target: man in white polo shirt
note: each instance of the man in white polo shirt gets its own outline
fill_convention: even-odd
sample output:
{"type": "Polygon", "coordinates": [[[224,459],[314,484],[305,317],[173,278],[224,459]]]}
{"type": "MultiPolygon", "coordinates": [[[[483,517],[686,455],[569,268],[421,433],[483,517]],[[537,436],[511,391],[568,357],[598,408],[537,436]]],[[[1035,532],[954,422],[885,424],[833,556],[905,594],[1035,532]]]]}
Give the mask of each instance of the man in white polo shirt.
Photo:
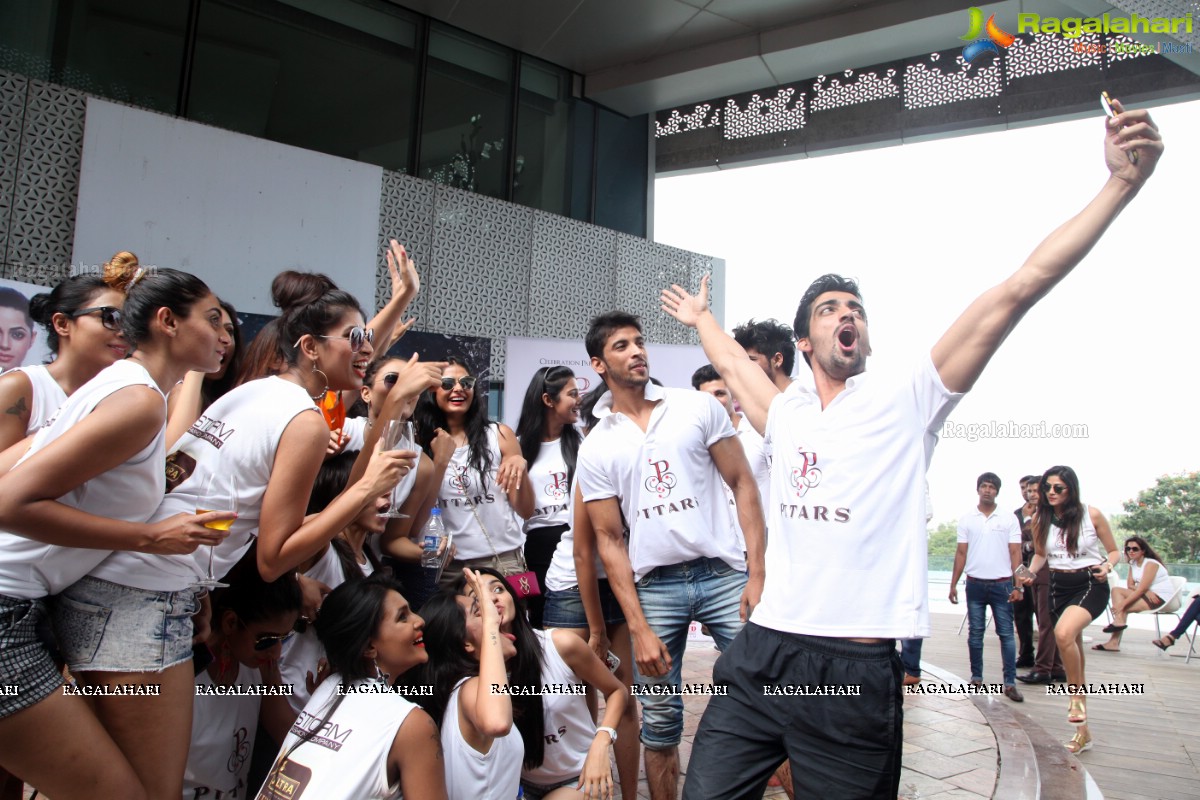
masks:
{"type": "Polygon", "coordinates": [[[978,505],[959,520],[956,551],[949,593],[950,603],[958,604],[957,584],[965,569],[969,628],[968,644],[972,685],[981,686],[983,682],[983,643],[987,612],[990,607],[996,632],[1001,644],[1005,695],[1015,702],[1023,702],[1023,697],[1016,687],[1016,653],[1013,622],[1013,602],[1021,598],[1024,589],[1013,587],[1013,574],[1021,561],[1021,530],[1012,513],[999,511],[995,501],[1002,482],[995,473],[987,472],[977,478],[978,505]]]}
{"type": "Polygon", "coordinates": [[[637,316],[612,311],[593,319],[585,341],[593,368],[606,382],[610,391],[594,408],[598,421],[580,447],[575,476],[594,529],[599,552],[613,592],[622,607],[632,637],[643,716],[641,739],[644,746],[647,780],[652,800],[675,800],[679,771],[678,748],[683,728],[683,699],[677,694],[689,625],[693,619],[706,625],[721,649],[728,646],[760,597],[764,578],[762,513],[758,490],[727,413],[710,394],[660,387],[651,383],[644,339],[637,316]],[[735,532],[721,480],[732,489],[745,542],[745,554],[735,532]],[[624,528],[629,527],[628,547],[624,541],[624,528]]]}
{"type": "MultiPolygon", "coordinates": [[[[937,436],[946,418],[1020,319],[1082,260],[1150,176],[1162,152],[1161,136],[1145,110],[1126,111],[1117,104],[1118,114],[1105,122],[1104,159],[1110,175],[1095,199],[1043,241],[1016,272],[973,302],[905,378],[877,380],[864,373],[870,346],[865,309],[856,282],[831,274],[816,279],[801,298],[793,326],[798,348],[813,371],[813,387],[796,382],[782,394],[708,312],[706,277],[696,297],[677,285],[662,293],[663,309],[699,332],[706,354],[733,391],[751,424],[764,435],[772,457],[767,579],[752,618],[714,666],[714,679],[729,691],[710,700],[693,744],[684,800],[728,800],[760,797],[770,774],[782,760],[790,759],[796,796],[845,799],[897,797],[900,782],[902,737],[901,669],[894,639],[929,636],[924,480],[937,436]]],[[[911,310],[926,315],[938,301],[933,293],[911,310]]],[[[1065,330],[1059,325],[1053,333],[1062,343],[1065,330]]]]}

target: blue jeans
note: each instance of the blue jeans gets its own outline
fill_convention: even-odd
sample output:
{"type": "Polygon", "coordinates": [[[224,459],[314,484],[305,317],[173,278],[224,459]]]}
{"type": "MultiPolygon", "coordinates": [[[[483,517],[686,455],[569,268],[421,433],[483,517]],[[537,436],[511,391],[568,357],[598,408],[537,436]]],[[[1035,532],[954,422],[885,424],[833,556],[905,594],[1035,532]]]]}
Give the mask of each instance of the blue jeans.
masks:
{"type": "MultiPolygon", "coordinates": [[[[690,621],[695,620],[707,626],[719,649],[724,651],[743,626],[739,618],[740,600],[747,581],[746,575],[717,558],[700,558],[686,563],[655,568],[637,583],[638,598],[646,621],[668,650],[673,664],[667,675],[658,677],[643,676],[637,670],[635,661],[635,676],[639,686],[680,686],[682,663],[690,621]]],[[[681,695],[642,695],[638,698],[642,705],[642,743],[649,749],[667,749],[678,745],[682,737],[684,704],[681,695]]]]}
{"type": "Polygon", "coordinates": [[[1000,640],[1005,686],[1014,686],[1016,678],[1016,648],[1013,623],[1013,608],[1009,600],[1012,589],[1011,579],[1000,581],[977,581],[968,577],[966,584],[966,596],[968,609],[969,629],[968,642],[972,681],[983,681],[983,641],[987,608],[990,606],[997,634],[1000,640]]]}
{"type": "Polygon", "coordinates": [[[921,677],[921,670],[920,666],[923,640],[919,639],[906,639],[901,641],[901,649],[900,658],[903,669],[906,674],[916,677],[921,677]]]}

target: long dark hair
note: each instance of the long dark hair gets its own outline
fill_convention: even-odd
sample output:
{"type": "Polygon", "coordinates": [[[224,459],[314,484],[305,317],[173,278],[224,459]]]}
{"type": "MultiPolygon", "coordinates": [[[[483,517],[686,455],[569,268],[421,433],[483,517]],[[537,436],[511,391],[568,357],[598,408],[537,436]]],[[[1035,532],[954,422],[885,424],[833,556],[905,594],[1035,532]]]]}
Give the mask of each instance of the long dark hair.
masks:
{"type": "Polygon", "coordinates": [[[1059,465],[1046,470],[1039,482],[1039,497],[1034,534],[1035,540],[1041,548],[1045,549],[1051,525],[1063,528],[1066,532],[1066,541],[1069,554],[1073,557],[1078,555],[1078,545],[1083,516],[1088,513],[1087,506],[1083,504],[1080,497],[1078,476],[1071,467],[1059,465]],[[1058,476],[1067,487],[1069,495],[1068,502],[1063,504],[1061,516],[1056,515],[1047,498],[1046,486],[1052,476],[1058,476]]]}
{"type": "Polygon", "coordinates": [[[241,329],[236,310],[231,304],[223,300],[219,300],[220,306],[231,319],[233,327],[233,332],[231,336],[232,353],[229,357],[225,371],[221,378],[217,379],[206,378],[202,381],[201,394],[203,406],[207,407],[237,385],[243,356],[243,342],[241,329]]]}
{"type": "MultiPolygon", "coordinates": [[[[568,381],[576,377],[570,368],[560,365],[539,368],[528,385],[523,403],[516,432],[523,456],[528,465],[533,465],[539,454],[549,410],[543,400],[543,395],[548,396],[552,402],[557,402],[568,381]]],[[[573,480],[578,452],[582,437],[574,425],[563,425],[559,441],[561,452],[568,471],[568,486],[573,480]]]]}
{"type": "Polygon", "coordinates": [[[239,386],[250,381],[279,374],[279,367],[286,362],[279,344],[279,317],[269,320],[258,332],[245,349],[244,354],[239,351],[241,362],[234,386],[239,386]]]}
{"type": "MultiPolygon", "coordinates": [[[[375,668],[364,655],[371,638],[378,631],[383,619],[385,602],[389,591],[401,592],[401,586],[387,573],[373,575],[363,580],[343,583],[326,596],[321,606],[321,614],[314,624],[317,636],[324,650],[331,672],[340,675],[344,687],[358,680],[375,677],[375,668]]],[[[299,747],[308,742],[323,730],[347,695],[339,692],[319,723],[314,725],[310,724],[296,743],[277,759],[267,782],[275,780],[286,761],[299,747]]]]}
{"type": "Polygon", "coordinates": [[[1125,541],[1125,546],[1132,542],[1137,544],[1141,547],[1143,556],[1143,564],[1145,559],[1151,559],[1162,564],[1163,560],[1153,549],[1146,539],[1137,535],[1128,537],[1125,541]]]}
{"type": "Polygon", "coordinates": [[[46,344],[51,352],[57,354],[59,350],[59,336],[53,325],[53,318],[56,313],[61,313],[69,317],[76,311],[91,306],[93,298],[110,287],[101,276],[92,274],[81,274],[67,279],[57,284],[52,291],[35,295],[28,301],[28,316],[43,327],[46,332],[46,344]]]}
{"type": "MultiPolygon", "coordinates": [[[[469,451],[468,465],[476,470],[479,475],[481,490],[486,489],[493,462],[491,450],[488,444],[488,428],[495,424],[489,420],[480,385],[477,381],[472,397],[472,402],[465,415],[465,426],[469,451]]],[[[448,429],[446,414],[437,404],[436,387],[421,394],[413,417],[417,442],[432,459],[431,445],[437,428],[448,429]]],[[[460,366],[470,375],[476,374],[462,357],[451,355],[445,359],[448,364],[460,366]]]]}
{"type": "MultiPolygon", "coordinates": [[[[422,606],[421,613],[425,623],[424,638],[429,659],[409,684],[432,686],[433,697],[416,698],[440,725],[454,724],[444,719],[447,704],[455,686],[464,678],[478,675],[479,662],[467,653],[464,646],[467,636],[465,612],[455,599],[465,591],[466,581],[465,576],[457,581],[452,591],[441,591],[422,606]]],[[[512,598],[516,611],[512,624],[512,632],[516,638],[516,654],[508,663],[509,684],[515,686],[542,686],[542,646],[527,618],[524,602],[516,596],[502,574],[494,569],[483,567],[475,571],[497,578],[512,598]]],[[[525,747],[524,766],[530,769],[540,767],[544,759],[543,709],[541,695],[512,695],[514,721],[525,747]]],[[[479,602],[488,602],[487,598],[480,598],[479,602]]]]}
{"type": "MultiPolygon", "coordinates": [[[[343,452],[328,458],[322,463],[312,489],[305,515],[319,514],[338,496],[346,489],[359,450],[343,452]]],[[[344,577],[346,581],[362,579],[364,576],[350,545],[346,540],[335,536],[330,543],[337,555],[344,577]]],[[[385,569],[368,542],[364,543],[363,551],[374,572],[385,569]]]]}
{"type": "Polygon", "coordinates": [[[253,623],[302,609],[302,598],[300,586],[293,572],[288,572],[272,583],[264,581],[257,566],[257,542],[252,542],[251,546],[227,575],[228,586],[211,591],[212,614],[215,628],[221,613],[226,610],[232,610],[242,622],[253,623]]]}

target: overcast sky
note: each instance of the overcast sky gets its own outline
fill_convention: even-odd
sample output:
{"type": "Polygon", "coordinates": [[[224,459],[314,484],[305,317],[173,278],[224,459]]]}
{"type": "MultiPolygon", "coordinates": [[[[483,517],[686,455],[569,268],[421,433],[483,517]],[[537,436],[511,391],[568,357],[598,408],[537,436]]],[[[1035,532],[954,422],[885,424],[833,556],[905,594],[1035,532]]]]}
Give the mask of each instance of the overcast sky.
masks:
{"type": "MultiPolygon", "coordinates": [[[[726,327],[754,318],[774,317],[791,325],[799,297],[813,278],[831,270],[860,280],[870,323],[873,371],[906,368],[931,346],[975,297],[1014,271],[1041,239],[1088,202],[1107,178],[1102,155],[1103,124],[1098,109],[1094,118],[655,181],[655,240],[726,259],[726,327]]],[[[1055,464],[1068,464],[1079,472],[1083,500],[1110,515],[1161,475],[1200,467],[1200,430],[1196,348],[1200,338],[1200,213],[1200,102],[1164,106],[1152,112],[1168,148],[1154,176],[1079,267],[1028,314],[991,362],[982,378],[949,418],[956,425],[1004,423],[1086,426],[1087,438],[962,439],[943,436],[929,472],[935,523],[957,518],[975,503],[974,478],[983,471],[995,471],[1002,477],[1001,506],[1020,506],[1017,478],[1055,464]]]]}

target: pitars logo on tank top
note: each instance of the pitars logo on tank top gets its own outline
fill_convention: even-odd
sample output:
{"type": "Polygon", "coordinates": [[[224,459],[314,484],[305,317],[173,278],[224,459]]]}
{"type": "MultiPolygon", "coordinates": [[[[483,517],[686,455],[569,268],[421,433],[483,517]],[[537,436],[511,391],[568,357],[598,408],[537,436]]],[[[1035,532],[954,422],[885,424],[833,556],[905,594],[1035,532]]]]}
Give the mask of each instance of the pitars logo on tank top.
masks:
{"type": "Polygon", "coordinates": [[[550,482],[546,485],[544,490],[546,495],[555,499],[560,500],[566,497],[568,489],[566,472],[550,472],[550,482]]]}
{"type": "Polygon", "coordinates": [[[699,510],[699,504],[696,498],[685,496],[692,493],[690,486],[684,485],[679,493],[673,491],[681,485],[678,476],[671,470],[669,460],[648,457],[646,467],[642,470],[645,477],[642,484],[645,491],[642,495],[638,514],[645,518],[661,517],[670,514],[699,510]]]}
{"type": "Polygon", "coordinates": [[[445,480],[448,487],[463,496],[459,498],[453,497],[439,499],[439,507],[453,506],[476,505],[495,502],[495,496],[490,493],[475,492],[473,474],[469,465],[451,465],[447,470],[445,480]]]}
{"type": "MultiPolygon", "coordinates": [[[[818,466],[818,454],[814,451],[806,450],[804,446],[798,446],[795,455],[787,460],[789,486],[795,499],[801,499],[821,483],[823,472],[818,466]]],[[[849,521],[851,513],[849,508],[830,508],[825,505],[812,505],[784,502],[779,506],[784,519],[803,519],[818,522],[832,522],[845,523],[849,521]]]]}

